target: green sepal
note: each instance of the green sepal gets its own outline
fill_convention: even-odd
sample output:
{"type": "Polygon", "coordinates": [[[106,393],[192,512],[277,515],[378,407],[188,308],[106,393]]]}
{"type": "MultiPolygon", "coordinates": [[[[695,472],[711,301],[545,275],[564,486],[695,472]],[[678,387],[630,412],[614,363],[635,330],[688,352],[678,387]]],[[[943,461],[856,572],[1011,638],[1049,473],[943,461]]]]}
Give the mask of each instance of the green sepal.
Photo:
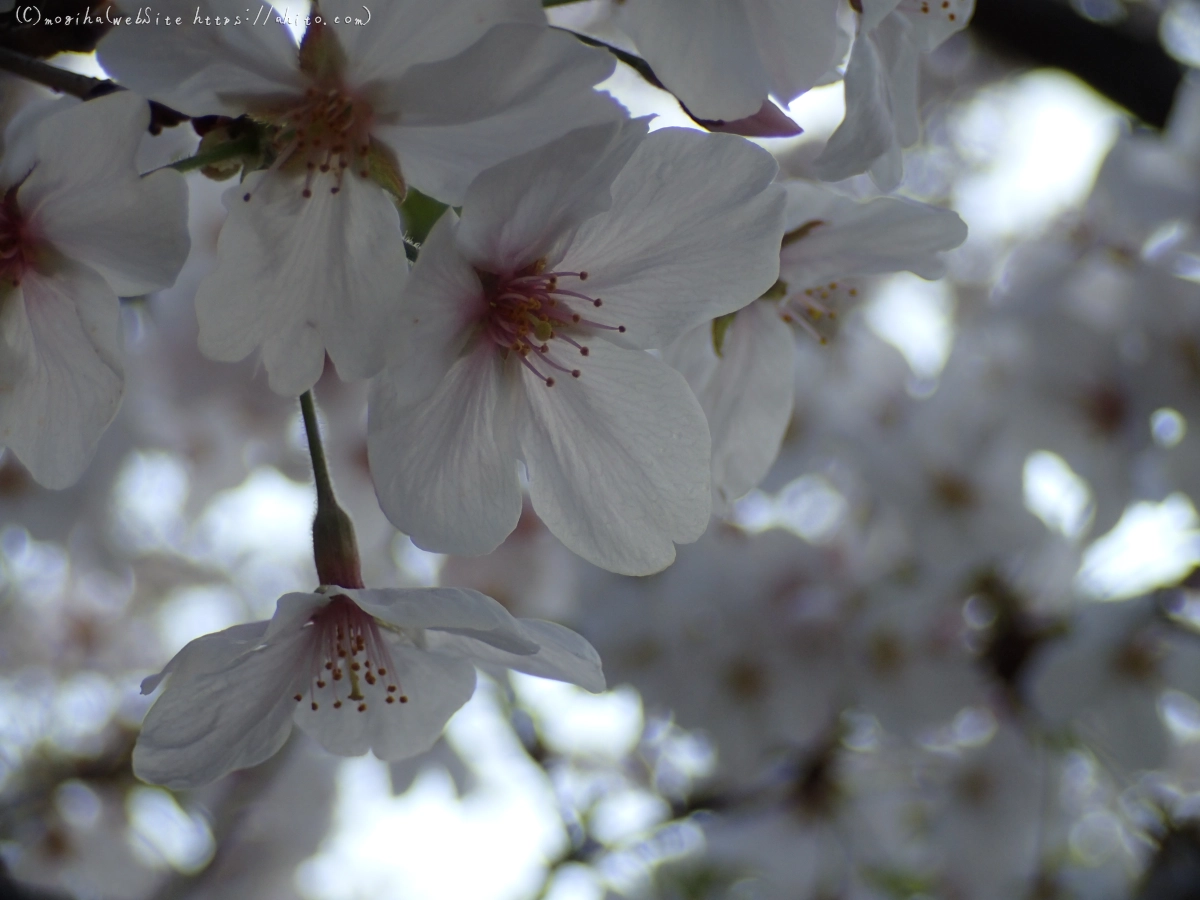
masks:
{"type": "Polygon", "coordinates": [[[816,228],[826,224],[823,220],[811,220],[801,225],[797,228],[789,232],[785,233],[782,239],[781,247],[785,247],[804,238],[816,228]]]}
{"type": "Polygon", "coordinates": [[[728,329],[732,324],[736,315],[736,312],[716,317],[712,322],[712,338],[714,351],[718,357],[723,357],[723,346],[728,329]]]}
{"type": "Polygon", "coordinates": [[[368,177],[394,197],[397,203],[403,203],[407,194],[407,186],[401,173],[399,163],[393,151],[384,143],[373,137],[371,137],[367,158],[368,177]]]}
{"type": "Polygon", "coordinates": [[[779,278],[773,285],[764,292],[760,299],[772,301],[780,300],[787,296],[788,290],[788,283],[779,278]]]}
{"type": "MultiPolygon", "coordinates": [[[[335,33],[323,23],[314,20],[307,27],[299,47],[299,68],[317,84],[326,84],[339,82],[346,65],[345,53],[335,33]]],[[[317,14],[317,4],[314,3],[313,15],[317,14]]]]}
{"type": "Polygon", "coordinates": [[[265,167],[268,163],[268,145],[263,126],[244,116],[212,128],[202,136],[195,154],[170,164],[170,168],[183,173],[198,170],[207,177],[215,181],[221,181],[265,167]]]}

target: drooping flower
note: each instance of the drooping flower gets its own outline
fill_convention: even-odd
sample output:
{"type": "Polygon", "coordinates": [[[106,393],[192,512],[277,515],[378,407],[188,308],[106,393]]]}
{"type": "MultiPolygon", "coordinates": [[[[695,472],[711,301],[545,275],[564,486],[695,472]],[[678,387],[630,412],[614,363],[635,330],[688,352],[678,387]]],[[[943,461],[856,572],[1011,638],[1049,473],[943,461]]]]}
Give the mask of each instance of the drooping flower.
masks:
{"type": "Polygon", "coordinates": [[[921,56],[933,50],[954,33],[966,27],[974,10],[974,0],[851,0],[861,14],[858,31],[845,72],[845,117],[814,164],[816,173],[826,181],[838,181],[867,171],[881,191],[895,190],[903,176],[903,149],[916,144],[920,138],[918,79],[921,56]]]}
{"type": "Polygon", "coordinates": [[[946,269],[940,255],[964,242],[967,227],[954,212],[907,199],[886,197],[864,202],[851,199],[821,184],[788,182],[787,231],[781,246],[780,281],[769,294],[726,320],[693,329],[666,349],[663,357],[683,374],[706,412],[712,436],[713,504],[718,515],[761,481],[775,460],[793,409],[795,348],[791,325],[797,325],[823,341],[813,322],[836,316],[838,297],[854,298],[859,277],[906,270],[928,279],[940,278],[946,269]]]}
{"type": "Polygon", "coordinates": [[[591,87],[612,72],[613,58],[548,27],[537,0],[458,0],[440,3],[395,0],[373,9],[370,25],[344,24],[362,14],[361,6],[338,0],[321,3],[299,49],[273,10],[258,25],[205,25],[208,17],[237,19],[247,11],[232,0],[211,0],[198,6],[177,0],[170,9],[185,14],[185,23],[147,41],[136,29],[113,29],[98,48],[102,63],[124,84],[190,115],[249,115],[273,130],[272,165],[226,192],[228,215],[218,243],[218,269],[203,282],[196,297],[202,351],[213,359],[235,361],[260,348],[273,390],[297,395],[318,380],[327,353],[345,379],[369,378],[383,365],[383,337],[408,270],[395,200],[411,185],[445,202],[460,203],[467,183],[481,170],[580,126],[618,117],[620,107],[591,87]]]}
{"type": "Polygon", "coordinates": [[[514,529],[522,509],[517,459],[525,463],[533,506],[550,530],[572,550],[597,565],[632,575],[658,571],[674,559],[674,544],[698,538],[709,522],[709,435],[702,411],[680,375],[644,350],[664,346],[689,327],[744,306],[774,283],[784,196],[771,182],[776,166],[768,153],[739,138],[667,128],[646,137],[643,122],[585,128],[482,174],[468,191],[461,219],[448,211],[434,227],[415,267],[404,301],[404,321],[388,366],[372,387],[367,440],[373,476],[384,513],[422,548],[466,555],[490,552],[514,529]]]}
{"type": "Polygon", "coordinates": [[[135,153],[150,118],[146,101],[124,92],[83,103],[28,107],[10,123],[0,164],[0,444],[15,454],[41,485],[59,489],[75,482],[88,464],[96,444],[118,409],[124,385],[119,297],[140,295],[171,285],[187,257],[186,186],[181,176],[168,170],[141,177],[135,165],[135,153]]]}
{"type": "Polygon", "coordinates": [[[243,624],[190,641],[160,673],[143,681],[142,693],[151,693],[165,677],[167,686],[145,718],[133,755],[134,772],[142,779],[177,789],[203,785],[233,770],[258,764],[280,750],[295,724],[336,755],[360,755],[370,751],[383,760],[404,759],[431,748],[451,715],[473,695],[476,676],[474,665],[498,666],[574,683],[594,692],[605,689],[599,658],[585,639],[554,623],[513,618],[499,603],[477,592],[457,589],[371,590],[326,586],[313,593],[290,593],[280,598],[272,620],[243,624]]]}

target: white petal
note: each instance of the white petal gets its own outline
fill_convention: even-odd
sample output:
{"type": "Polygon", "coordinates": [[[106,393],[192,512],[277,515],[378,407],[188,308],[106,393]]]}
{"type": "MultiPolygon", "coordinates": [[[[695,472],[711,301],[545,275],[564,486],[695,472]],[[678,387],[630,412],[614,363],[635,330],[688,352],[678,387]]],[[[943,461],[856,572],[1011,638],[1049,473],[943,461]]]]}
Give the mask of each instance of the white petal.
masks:
{"type": "Polygon", "coordinates": [[[552,388],[525,372],[520,437],[534,508],[553,534],[574,552],[598,566],[624,574],[648,574],[663,569],[675,559],[674,544],[695,541],[704,531],[710,518],[709,435],[703,412],[681,375],[645,352],[620,349],[596,340],[578,378],[560,378],[552,388]]]}
{"type": "Polygon", "coordinates": [[[517,620],[524,635],[540,649],[530,655],[506,652],[463,636],[434,633],[429,634],[430,647],[441,653],[454,653],[469,659],[485,668],[502,667],[538,676],[576,684],[594,693],[602,692],[606,686],[599,655],[588,641],[573,631],[555,623],[529,619],[517,620]]]}
{"type": "Polygon", "coordinates": [[[425,399],[435,390],[462,352],[486,310],[483,287],[475,270],[459,250],[456,235],[459,220],[452,209],[447,209],[427,236],[402,295],[400,314],[401,328],[397,329],[387,350],[390,401],[399,406],[408,406],[425,399]]]}
{"type": "Polygon", "coordinates": [[[562,32],[524,25],[504,25],[491,29],[484,38],[453,59],[412,67],[395,88],[375,102],[380,119],[373,132],[396,150],[408,183],[430,195],[456,206],[462,203],[468,184],[484,169],[546,143],[574,129],[621,118],[621,108],[607,95],[596,92],[591,87],[611,75],[616,61],[606,52],[586,47],[562,32]]]}
{"type": "Polygon", "coordinates": [[[759,56],[766,71],[771,92],[783,103],[787,104],[814,86],[837,63],[838,39],[837,14],[840,0],[806,0],[802,4],[790,0],[745,0],[746,12],[759,56]]]}
{"type": "Polygon", "coordinates": [[[395,383],[400,374],[388,368],[374,381],[369,399],[368,450],[371,470],[381,507],[391,522],[423,549],[466,555],[489,553],[516,527],[521,507],[521,491],[516,472],[517,452],[512,420],[512,389],[505,379],[496,347],[482,343],[452,366],[434,393],[424,402],[407,406],[397,401],[406,391],[395,383]]]}
{"type": "Polygon", "coordinates": [[[0,155],[0,187],[7,189],[28,176],[37,163],[38,139],[38,127],[43,120],[79,105],[81,101],[71,97],[59,97],[55,99],[27,103],[15,112],[5,128],[3,138],[3,151],[0,155]]]}
{"type": "Polygon", "coordinates": [[[884,154],[875,161],[868,170],[869,176],[879,190],[886,193],[895,190],[901,183],[903,176],[903,154],[898,144],[893,143],[884,154]]]}
{"type": "MultiPolygon", "coordinates": [[[[256,765],[279,751],[291,730],[294,701],[290,696],[304,677],[302,666],[307,637],[297,632],[278,640],[242,653],[220,668],[179,667],[146,717],[133,754],[133,768],[139,778],[174,789],[186,789],[204,785],[233,770],[256,765]]],[[[240,649],[243,634],[239,632],[229,650],[240,649]]]]}
{"type": "Polygon", "coordinates": [[[285,396],[297,396],[312,387],[320,377],[324,369],[325,357],[325,347],[320,332],[311,324],[306,322],[267,336],[264,340],[261,351],[261,361],[268,374],[268,382],[274,392],[285,396]]]}
{"type": "Polygon", "coordinates": [[[648,120],[609,123],[578,129],[538,149],[509,160],[485,171],[468,187],[457,237],[460,250],[475,264],[497,273],[513,273],[542,258],[561,256],[562,246],[580,223],[611,206],[611,185],[647,133],[648,120]]]}
{"type": "Polygon", "coordinates": [[[347,78],[357,85],[397,80],[412,66],[447,59],[460,53],[480,39],[493,25],[516,22],[545,26],[545,16],[536,0],[440,0],[436,4],[423,0],[392,0],[370,8],[370,23],[364,26],[344,25],[345,18],[366,18],[363,4],[358,0],[322,0],[321,13],[339,39],[348,60],[347,78]]]}
{"type": "Polygon", "coordinates": [[[325,594],[298,592],[293,592],[281,596],[277,602],[275,613],[269,623],[265,635],[268,640],[276,640],[281,635],[299,632],[315,613],[330,603],[330,597],[325,594]]]}
{"type": "Polygon", "coordinates": [[[912,29],[912,43],[921,51],[928,52],[936,48],[953,34],[966,27],[974,12],[975,0],[951,0],[937,4],[933,9],[932,13],[907,11],[904,17],[912,29]]]}
{"type": "Polygon", "coordinates": [[[665,361],[683,373],[705,412],[712,438],[712,481],[714,514],[727,514],[731,503],[760,483],[775,460],[793,410],[795,339],[790,328],[781,320],[777,304],[761,300],[738,312],[724,335],[721,358],[715,354],[711,325],[699,326],[663,353],[665,361]]]}
{"type": "Polygon", "coordinates": [[[0,299],[0,352],[19,360],[19,371],[0,371],[0,445],[12,450],[41,485],[60,489],[75,482],[89,463],[96,444],[118,409],[124,385],[118,300],[102,277],[88,268],[60,258],[51,273],[28,272],[17,291],[0,299]]]}
{"type": "Polygon", "coordinates": [[[919,100],[919,65],[920,53],[914,41],[913,29],[906,17],[894,15],[885,20],[872,34],[872,40],[876,46],[885,70],[889,88],[891,113],[896,139],[900,147],[908,147],[916,143],[920,137],[919,100]]]}
{"type": "Polygon", "coordinates": [[[697,117],[714,120],[735,120],[750,116],[758,111],[768,92],[769,85],[743,4],[721,0],[628,0],[623,5],[623,24],[662,83],[697,117]]]}
{"type": "Polygon", "coordinates": [[[944,275],[945,265],[939,254],[962,244],[967,235],[967,227],[955,212],[908,199],[890,197],[861,202],[839,195],[823,185],[796,183],[786,184],[788,194],[789,226],[822,222],[781,250],[781,275],[795,290],[821,283],[829,279],[854,275],[870,275],[907,270],[927,279],[936,279],[944,275]]]}
{"type": "Polygon", "coordinates": [[[860,34],[853,46],[845,77],[845,116],[814,163],[814,169],[820,178],[827,181],[838,181],[864,172],[895,144],[886,74],[876,46],[870,34],[860,34]]]}
{"type": "Polygon", "coordinates": [[[517,620],[497,601],[476,591],[456,588],[418,589],[346,590],[345,594],[350,597],[366,612],[378,619],[401,628],[432,629],[450,634],[461,635],[476,642],[483,642],[510,653],[528,655],[537,652],[537,644],[525,638],[517,620]]]}
{"type": "Polygon", "coordinates": [[[603,300],[603,322],[626,327],[620,343],[645,348],[663,347],[690,328],[744,306],[763,294],[776,281],[783,224],[784,191],[771,183],[777,167],[769,153],[739,137],[671,128],[654,132],[640,145],[614,185],[612,209],[583,222],[557,268],[589,271],[586,293],[603,300]]]}
{"type": "MultiPolygon", "coordinates": [[[[147,41],[147,27],[123,24],[110,29],[96,49],[100,63],[123,86],[192,116],[219,114],[237,116],[247,111],[247,98],[303,93],[308,79],[299,72],[297,48],[286,26],[275,21],[277,13],[269,5],[257,24],[253,23],[262,8],[233,0],[160,0],[153,9],[173,19],[170,26],[151,27],[155,39],[147,41]],[[230,25],[204,24],[205,18],[219,17],[231,19],[230,25]],[[183,17],[182,25],[174,25],[174,17],[183,17]]],[[[123,11],[130,16],[138,9],[132,3],[122,3],[123,11]]]]}
{"type": "Polygon", "coordinates": [[[131,296],[170,286],[184,263],[190,246],[187,225],[187,187],[181,174],[167,169],[141,178],[133,161],[150,118],[146,102],[130,92],[119,92],[71,107],[37,124],[36,166],[18,190],[18,204],[35,229],[64,254],[89,265],[105,277],[118,295],[131,296]]]}
{"type": "Polygon", "coordinates": [[[223,195],[229,213],[218,242],[218,269],[204,280],[196,295],[201,351],[211,358],[228,362],[242,359],[259,346],[275,339],[274,348],[264,348],[263,358],[273,389],[283,394],[305,391],[320,373],[326,351],[345,380],[374,376],[382,365],[387,331],[397,313],[407,270],[398,212],[387,194],[371,182],[347,172],[336,195],[332,174],[314,179],[309,199],[302,196],[303,180],[274,172],[252,176],[223,195]],[[302,338],[301,347],[288,347],[302,338]]]}
{"type": "Polygon", "coordinates": [[[227,668],[240,656],[258,645],[266,634],[268,622],[260,621],[237,625],[223,631],[206,635],[191,641],[180,650],[159,673],[145,678],[141,683],[141,694],[146,695],[151,694],[168,674],[177,673],[185,681],[198,674],[209,673],[227,668]]]}
{"type": "Polygon", "coordinates": [[[1102,758],[1113,761],[1125,771],[1159,768],[1165,763],[1170,749],[1170,742],[1156,704],[1158,691],[1153,685],[1133,683],[1109,684],[1096,708],[1087,711],[1078,724],[1080,733],[1096,745],[1102,758]]]}
{"type": "Polygon", "coordinates": [[[900,0],[861,0],[862,14],[860,27],[863,32],[874,30],[886,17],[892,13],[899,4],[900,0]]]}
{"type": "Polygon", "coordinates": [[[371,697],[361,713],[353,702],[347,702],[337,709],[330,703],[320,703],[315,711],[308,702],[294,703],[296,723],[330,752],[341,755],[359,755],[371,750],[382,760],[402,759],[426,751],[436,742],[449,718],[472,696],[476,681],[475,668],[463,659],[424,651],[407,644],[391,644],[391,672],[408,702],[387,704],[371,697]]]}

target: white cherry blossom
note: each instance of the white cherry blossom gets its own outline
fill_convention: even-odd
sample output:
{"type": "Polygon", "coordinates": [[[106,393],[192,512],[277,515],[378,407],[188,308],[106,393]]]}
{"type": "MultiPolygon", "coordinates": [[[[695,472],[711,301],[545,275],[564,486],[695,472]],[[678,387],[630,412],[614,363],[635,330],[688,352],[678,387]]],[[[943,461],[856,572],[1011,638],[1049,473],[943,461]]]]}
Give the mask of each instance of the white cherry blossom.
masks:
{"type": "Polygon", "coordinates": [[[296,724],[331,753],[357,756],[372,751],[383,760],[404,759],[432,748],[449,717],[471,697],[475,686],[475,664],[498,666],[574,683],[594,692],[605,689],[599,658],[585,639],[554,623],[513,618],[495,601],[477,592],[457,589],[379,590],[321,587],[317,593],[289,593],[280,598],[272,620],[248,623],[190,641],[160,673],[143,681],[142,691],[149,694],[167,676],[166,688],[146,716],[133,756],[134,771],[142,779],[177,789],[204,785],[235,769],[256,765],[278,752],[296,724]]]}
{"type": "Polygon", "coordinates": [[[320,4],[323,23],[310,25],[299,49],[272,10],[258,26],[189,24],[196,18],[246,16],[245,7],[229,0],[209,0],[199,6],[178,0],[163,10],[185,14],[185,25],[164,30],[151,42],[138,29],[113,29],[98,48],[101,61],[123,84],[190,115],[248,115],[277,129],[273,165],[226,192],[228,217],[220,235],[218,268],[201,286],[196,297],[202,351],[212,359],[235,362],[259,348],[274,391],[300,394],[319,378],[327,352],[344,379],[369,378],[382,366],[385,333],[408,270],[395,200],[409,184],[448,203],[460,203],[467,183],[481,170],[578,127],[618,117],[617,104],[591,87],[612,73],[613,58],[549,28],[536,0],[460,0],[434,4],[403,0],[378,5],[368,26],[332,24],[361,14],[361,5],[335,0],[320,4]]]}
{"type": "Polygon", "coordinates": [[[687,328],[746,305],[775,282],[783,193],[771,185],[776,166],[769,155],[740,138],[669,128],[645,137],[643,122],[586,128],[483,174],[468,191],[461,220],[450,210],[435,226],[414,269],[391,362],[373,386],[368,423],[369,456],[379,498],[387,517],[424,549],[470,555],[490,552],[515,528],[522,508],[517,459],[525,462],[533,506],[550,530],[572,550],[597,565],[630,575],[658,571],[674,559],[673,543],[694,541],[709,520],[709,435],[702,411],[681,376],[643,349],[664,346],[687,328]]]}
{"type": "Polygon", "coordinates": [[[1200,655],[1188,630],[1169,627],[1158,614],[1156,598],[1148,596],[1117,603],[1090,604],[1077,610],[1069,636],[1047,644],[1032,661],[1027,684],[1031,703],[1051,727],[1070,730],[1092,747],[1106,764],[1114,764],[1127,772],[1164,765],[1170,746],[1167,731],[1155,705],[1161,691],[1170,688],[1195,696],[1200,693],[1200,655]]]}
{"type": "Polygon", "coordinates": [[[91,458],[97,442],[117,411],[125,386],[119,296],[141,295],[171,285],[187,256],[186,187],[181,176],[168,170],[140,178],[134,158],[150,118],[146,101],[124,92],[82,104],[73,101],[28,107],[8,127],[0,167],[0,444],[15,454],[40,484],[59,489],[76,482],[91,458]]]}
{"type": "Polygon", "coordinates": [[[860,277],[907,270],[927,279],[941,278],[945,270],[942,254],[965,241],[967,227],[954,212],[907,199],[890,197],[858,202],[818,183],[788,182],[786,217],[788,230],[782,242],[780,281],[773,292],[713,328],[706,324],[694,329],[667,348],[664,358],[683,373],[707,414],[713,442],[713,505],[717,514],[726,514],[731,503],[759,483],[775,460],[793,409],[796,348],[789,324],[797,324],[824,342],[813,323],[836,315],[839,299],[856,297],[860,277]]]}
{"type": "Polygon", "coordinates": [[[916,144],[920,138],[919,91],[919,68],[922,55],[933,50],[954,33],[966,27],[974,10],[974,0],[851,0],[861,12],[858,31],[845,72],[845,117],[814,164],[818,176],[827,181],[837,181],[868,171],[878,187],[885,192],[897,188],[903,176],[903,149],[916,144]]]}

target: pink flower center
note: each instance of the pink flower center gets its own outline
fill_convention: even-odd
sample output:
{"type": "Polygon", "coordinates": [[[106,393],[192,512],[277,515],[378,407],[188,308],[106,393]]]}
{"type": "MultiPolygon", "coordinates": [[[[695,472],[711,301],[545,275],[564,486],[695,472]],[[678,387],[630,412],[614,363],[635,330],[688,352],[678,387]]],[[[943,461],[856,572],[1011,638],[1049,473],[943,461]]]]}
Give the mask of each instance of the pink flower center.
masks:
{"type": "Polygon", "coordinates": [[[588,357],[590,350],[573,335],[584,338],[588,330],[626,332],[625,326],[605,324],[583,316],[578,310],[592,310],[602,308],[602,299],[563,286],[562,279],[575,279],[568,283],[577,286],[588,279],[588,273],[564,271],[544,272],[545,260],[540,261],[510,277],[480,272],[487,299],[484,333],[497,346],[515,354],[522,364],[549,387],[554,387],[555,378],[543,370],[555,370],[579,379],[582,371],[572,364],[577,356],[588,357]]]}
{"type": "Polygon", "coordinates": [[[30,263],[32,241],[16,203],[16,188],[14,187],[0,197],[0,286],[18,286],[30,263]]]}
{"type": "MultiPolygon", "coordinates": [[[[304,173],[303,197],[311,197],[314,181],[319,174],[333,173],[334,182],[329,191],[335,194],[339,192],[345,172],[353,165],[360,177],[369,178],[370,130],[373,114],[369,104],[338,87],[309,87],[300,101],[282,108],[273,108],[260,114],[261,118],[280,128],[275,143],[276,158],[271,168],[304,173]]],[[[243,199],[249,201],[251,196],[248,192],[243,199]]]]}
{"type": "MultiPolygon", "coordinates": [[[[312,710],[317,711],[322,703],[328,703],[334,709],[342,709],[348,704],[359,712],[366,712],[370,704],[394,705],[407,703],[409,698],[402,693],[388,648],[380,632],[378,622],[344,595],[337,595],[311,618],[309,689],[308,693],[312,710]]],[[[298,693],[293,697],[298,703],[304,699],[305,694],[298,693]]]]}

